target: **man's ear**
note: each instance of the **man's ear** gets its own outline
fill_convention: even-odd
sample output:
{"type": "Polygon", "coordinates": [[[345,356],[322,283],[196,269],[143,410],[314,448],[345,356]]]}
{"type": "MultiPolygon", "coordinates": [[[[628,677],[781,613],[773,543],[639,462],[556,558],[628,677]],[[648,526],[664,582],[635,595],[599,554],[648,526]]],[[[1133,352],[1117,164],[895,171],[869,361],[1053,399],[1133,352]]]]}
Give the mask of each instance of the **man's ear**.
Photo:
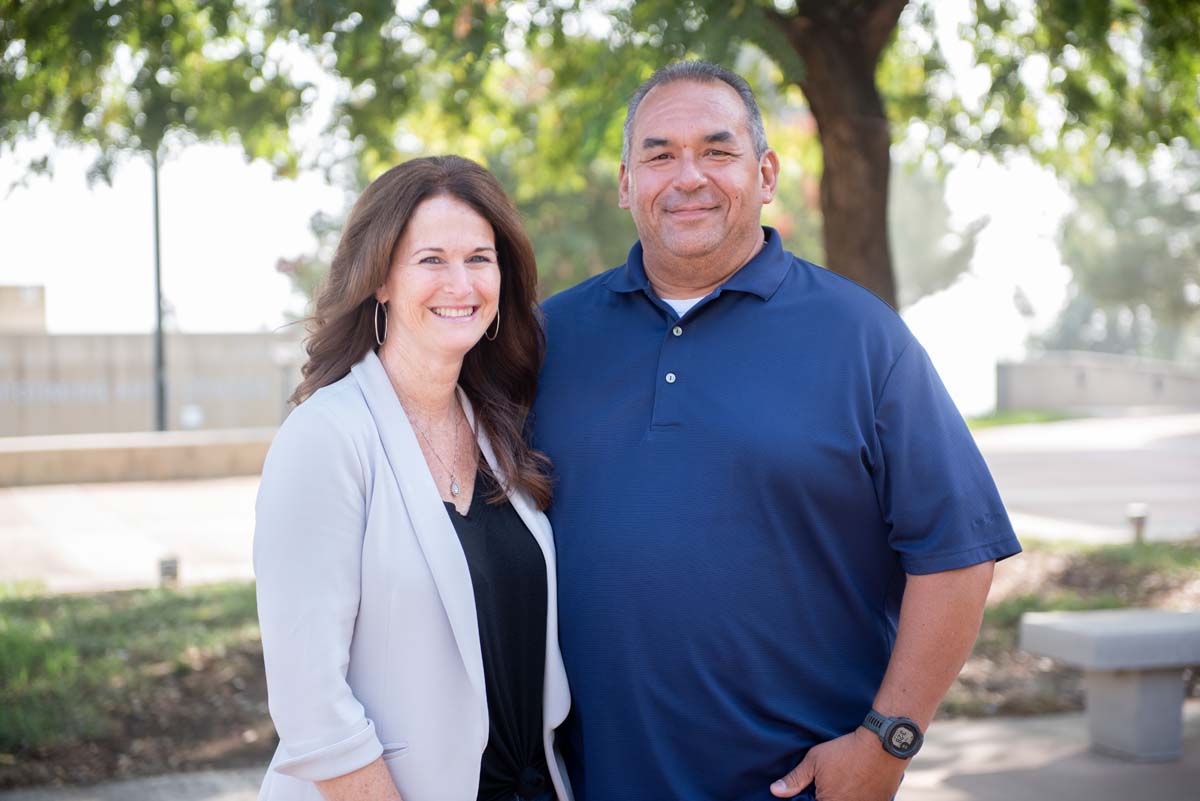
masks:
{"type": "Polygon", "coordinates": [[[760,161],[760,166],[762,201],[764,205],[771,203],[776,193],[780,164],[778,156],[774,150],[768,148],[760,161]]]}
{"type": "Polygon", "coordinates": [[[619,181],[619,208],[626,209],[630,209],[629,194],[629,187],[630,177],[626,164],[622,162],[619,168],[619,173],[618,177],[619,181]]]}

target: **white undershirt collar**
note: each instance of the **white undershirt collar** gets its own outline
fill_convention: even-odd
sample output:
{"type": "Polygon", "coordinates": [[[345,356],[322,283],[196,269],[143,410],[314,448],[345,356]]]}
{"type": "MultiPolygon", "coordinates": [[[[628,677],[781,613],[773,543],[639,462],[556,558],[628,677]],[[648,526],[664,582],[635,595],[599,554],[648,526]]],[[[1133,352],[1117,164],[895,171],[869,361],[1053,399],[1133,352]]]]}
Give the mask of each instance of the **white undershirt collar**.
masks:
{"type": "Polygon", "coordinates": [[[682,317],[705,296],[682,299],[670,299],[662,298],[662,300],[673,308],[678,316],[682,317]]]}

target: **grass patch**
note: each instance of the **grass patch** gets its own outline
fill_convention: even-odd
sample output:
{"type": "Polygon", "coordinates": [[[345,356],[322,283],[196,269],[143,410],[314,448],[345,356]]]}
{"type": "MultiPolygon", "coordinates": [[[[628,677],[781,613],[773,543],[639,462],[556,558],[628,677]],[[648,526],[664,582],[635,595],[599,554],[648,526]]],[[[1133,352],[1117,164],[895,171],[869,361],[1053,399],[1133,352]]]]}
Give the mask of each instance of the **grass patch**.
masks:
{"type": "Polygon", "coordinates": [[[1097,546],[1084,546],[1079,549],[1082,556],[1093,561],[1128,567],[1133,570],[1173,575],[1200,571],[1200,539],[1182,542],[1151,542],[1140,545],[1128,544],[1097,546]]]}
{"type": "Polygon", "coordinates": [[[1015,647],[1016,631],[1023,613],[1046,611],[1078,611],[1147,605],[1154,606],[1158,596],[1200,574],[1200,539],[1174,542],[1154,542],[1142,544],[1084,544],[1067,541],[1049,542],[1023,538],[1022,543],[1027,559],[1032,562],[1040,556],[1051,555],[1061,557],[1054,571],[1042,577],[1037,591],[995,600],[985,609],[983,634],[999,634],[1001,647],[1015,647]]]}
{"type": "Polygon", "coordinates": [[[1086,559],[1097,559],[1156,569],[1177,567],[1190,568],[1200,566],[1200,538],[1177,540],[1155,540],[1138,545],[1132,542],[1098,544],[1094,543],[1083,543],[1070,540],[1047,540],[1026,536],[1019,536],[1023,547],[1027,551],[1050,552],[1073,554],[1086,559]]]}
{"type": "Polygon", "coordinates": [[[156,683],[165,675],[189,671],[232,646],[258,641],[254,584],[238,583],[179,590],[143,590],[82,595],[49,596],[9,590],[0,596],[0,753],[59,745],[112,734],[137,698],[153,697],[156,683]]]}
{"type": "Polygon", "coordinates": [[[1096,595],[1083,595],[1065,589],[1046,594],[1029,594],[1007,599],[986,608],[980,635],[974,653],[982,655],[995,655],[1011,651],[1017,647],[1020,620],[1025,613],[1055,611],[1080,611],[1121,608],[1127,606],[1125,600],[1115,593],[1103,593],[1096,595]]]}
{"type": "Polygon", "coordinates": [[[0,601],[21,598],[26,598],[38,595],[44,594],[46,591],[44,582],[37,580],[19,580],[8,582],[0,582],[0,601]]]}
{"type": "Polygon", "coordinates": [[[1044,410],[1037,411],[1001,412],[966,419],[969,429],[976,430],[1000,426],[1023,424],[1054,422],[1079,418],[1079,415],[1061,411],[1044,410]]]}
{"type": "Polygon", "coordinates": [[[1119,608],[1124,605],[1122,599],[1113,593],[1090,597],[1085,597],[1075,593],[1061,591],[1048,596],[1029,594],[1008,599],[987,608],[984,618],[988,624],[1006,628],[1018,625],[1022,616],[1027,613],[1051,611],[1081,611],[1119,608]]]}

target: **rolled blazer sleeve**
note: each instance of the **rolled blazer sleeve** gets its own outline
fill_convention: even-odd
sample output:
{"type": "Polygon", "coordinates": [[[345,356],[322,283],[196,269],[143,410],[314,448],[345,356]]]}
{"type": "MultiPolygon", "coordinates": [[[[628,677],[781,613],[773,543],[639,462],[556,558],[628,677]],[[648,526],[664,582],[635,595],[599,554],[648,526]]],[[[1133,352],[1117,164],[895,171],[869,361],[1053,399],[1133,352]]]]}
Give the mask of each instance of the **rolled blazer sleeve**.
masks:
{"type": "Polygon", "coordinates": [[[297,408],[282,425],[268,453],[257,498],[254,555],[258,605],[271,715],[280,739],[281,751],[273,769],[297,778],[314,781],[340,776],[369,764],[383,753],[373,724],[347,682],[350,649],[360,598],[361,558],[366,516],[367,468],[353,437],[339,428],[335,415],[312,400],[297,408]]]}

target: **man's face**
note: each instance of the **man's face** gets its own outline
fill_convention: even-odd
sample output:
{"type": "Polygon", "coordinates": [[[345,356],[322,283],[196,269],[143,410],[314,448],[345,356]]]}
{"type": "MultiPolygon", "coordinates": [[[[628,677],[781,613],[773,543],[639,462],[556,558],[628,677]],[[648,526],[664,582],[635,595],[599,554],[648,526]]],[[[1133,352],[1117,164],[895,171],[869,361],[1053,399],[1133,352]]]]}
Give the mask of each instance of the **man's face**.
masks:
{"type": "Polygon", "coordinates": [[[647,94],[636,111],[627,162],[620,167],[620,207],[630,209],[643,245],[663,250],[678,258],[707,257],[727,243],[740,244],[753,237],[760,237],[760,214],[762,205],[772,200],[779,160],[771,150],[760,159],[755,154],[745,107],[735,89],[722,82],[703,83],[681,80],[656,87],[647,94]]]}

